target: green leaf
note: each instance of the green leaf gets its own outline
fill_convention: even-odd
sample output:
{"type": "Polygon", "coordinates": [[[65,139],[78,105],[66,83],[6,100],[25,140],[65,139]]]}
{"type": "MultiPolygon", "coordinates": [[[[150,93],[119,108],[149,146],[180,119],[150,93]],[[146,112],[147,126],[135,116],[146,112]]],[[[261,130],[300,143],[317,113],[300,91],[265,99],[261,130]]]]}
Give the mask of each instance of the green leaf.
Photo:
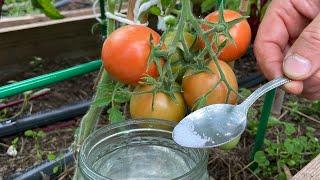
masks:
{"type": "Polygon", "coordinates": [[[159,7],[155,6],[152,6],[149,10],[150,13],[154,15],[159,16],[161,15],[161,11],[159,7]]]}
{"type": "Polygon", "coordinates": [[[212,10],[213,7],[217,4],[217,0],[206,0],[202,2],[201,7],[201,11],[202,13],[209,12],[211,10],[212,10]]]}
{"type": "Polygon", "coordinates": [[[131,93],[128,91],[123,91],[125,90],[117,92],[116,91],[114,98],[114,102],[120,103],[124,103],[129,101],[131,96],[131,93]]]}
{"type": "Polygon", "coordinates": [[[12,140],[11,144],[14,145],[16,145],[18,142],[19,138],[17,137],[15,137],[14,140],[12,140]]]}
{"type": "Polygon", "coordinates": [[[112,97],[111,95],[106,95],[106,97],[101,99],[96,99],[98,100],[94,101],[92,105],[96,107],[107,106],[111,103],[112,97]]]}
{"type": "Polygon", "coordinates": [[[262,151],[257,151],[254,156],[254,161],[258,163],[260,167],[264,167],[269,165],[270,163],[267,159],[265,153],[262,151]]]}
{"type": "Polygon", "coordinates": [[[281,172],[278,177],[278,180],[287,180],[287,178],[285,174],[286,173],[281,172]]]}
{"type": "Polygon", "coordinates": [[[172,0],[161,0],[161,2],[162,6],[166,8],[167,7],[171,4],[172,0]]]}
{"type": "Polygon", "coordinates": [[[293,134],[295,131],[296,133],[296,129],[293,124],[285,124],[285,134],[289,136],[293,134]]]}
{"type": "Polygon", "coordinates": [[[226,0],[226,1],[225,5],[226,3],[226,9],[228,9],[238,11],[239,9],[240,4],[240,0],[226,0]]]}
{"type": "Polygon", "coordinates": [[[31,0],[32,6],[37,9],[42,9],[41,5],[38,3],[38,0],[31,0]]]}
{"type": "Polygon", "coordinates": [[[118,109],[120,108],[116,106],[111,108],[106,112],[109,114],[109,119],[112,123],[117,122],[123,121],[124,119],[123,113],[118,109]]]}
{"type": "Polygon", "coordinates": [[[291,167],[296,165],[296,162],[294,160],[290,160],[286,163],[290,166],[291,166],[291,167]]]}
{"type": "Polygon", "coordinates": [[[239,90],[239,94],[245,98],[249,97],[252,93],[253,92],[249,89],[244,88],[240,88],[239,90]]]}
{"type": "Polygon", "coordinates": [[[273,116],[270,116],[268,122],[268,127],[273,127],[279,125],[286,124],[282,122],[277,118],[273,116]]]}
{"type": "Polygon", "coordinates": [[[55,166],[53,169],[53,173],[56,174],[59,170],[59,166],[55,166]]]}
{"type": "Polygon", "coordinates": [[[50,161],[52,161],[56,159],[56,158],[55,154],[51,153],[50,152],[47,156],[47,159],[50,161]]]}
{"type": "Polygon", "coordinates": [[[286,139],[284,142],[284,146],[289,154],[293,154],[295,152],[295,148],[296,148],[294,144],[291,139],[286,139]]]}
{"type": "Polygon", "coordinates": [[[35,8],[39,9],[48,17],[52,19],[60,19],[64,18],[64,16],[60,14],[60,13],[54,6],[51,1],[52,0],[32,0],[32,3],[35,8]]]}
{"type": "Polygon", "coordinates": [[[44,137],[45,137],[46,134],[44,133],[46,132],[40,131],[37,133],[37,136],[41,138],[44,137]]]}
{"type": "Polygon", "coordinates": [[[28,131],[25,131],[24,135],[27,137],[33,137],[35,134],[35,132],[31,130],[26,130],[28,131]]]}

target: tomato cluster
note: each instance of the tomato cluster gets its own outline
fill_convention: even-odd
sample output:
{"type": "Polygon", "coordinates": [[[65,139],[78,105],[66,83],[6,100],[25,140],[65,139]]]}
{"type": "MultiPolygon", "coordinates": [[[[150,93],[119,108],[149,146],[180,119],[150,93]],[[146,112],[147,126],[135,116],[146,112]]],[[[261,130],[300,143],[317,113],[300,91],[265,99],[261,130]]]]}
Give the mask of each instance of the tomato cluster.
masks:
{"type": "MultiPolygon", "coordinates": [[[[153,61],[154,56],[152,49],[153,47],[162,46],[157,50],[168,50],[176,32],[172,31],[167,33],[161,45],[160,44],[161,35],[148,27],[137,25],[128,25],[117,29],[105,40],[102,50],[102,59],[105,70],[109,73],[112,78],[124,84],[134,86],[133,93],[130,100],[130,114],[132,118],[137,119],[151,118],[169,120],[178,122],[186,116],[187,109],[194,110],[196,104],[205,96],[204,105],[227,103],[232,104],[237,104],[237,97],[238,83],[233,69],[228,63],[236,60],[245,54],[249,45],[251,38],[251,34],[250,27],[247,21],[243,19],[229,29],[229,32],[235,43],[228,42],[223,48],[218,55],[218,61],[211,61],[204,66],[207,71],[198,71],[187,63],[189,57],[185,57],[184,51],[178,50],[182,45],[178,44],[179,48],[174,53],[169,56],[161,57],[160,66],[153,61]],[[170,63],[172,74],[177,74],[174,84],[181,87],[182,91],[175,91],[170,95],[165,91],[154,91],[155,88],[159,88],[159,84],[152,84],[140,83],[143,77],[151,77],[157,79],[161,74],[159,69],[166,63],[170,63]],[[222,81],[221,71],[223,72],[225,81],[222,81]],[[231,87],[234,91],[229,91],[231,87]]],[[[203,41],[195,34],[185,31],[183,34],[187,48],[196,53],[205,48],[203,41]]],[[[231,21],[242,16],[238,13],[230,10],[224,10],[224,17],[226,22],[231,21]]],[[[219,15],[218,11],[210,14],[204,19],[212,23],[217,23],[219,15]]],[[[212,50],[216,50],[215,44],[212,42],[212,50]]],[[[202,26],[203,31],[206,31],[208,27],[202,26]]],[[[224,41],[225,37],[220,37],[219,41],[224,41]]]]}

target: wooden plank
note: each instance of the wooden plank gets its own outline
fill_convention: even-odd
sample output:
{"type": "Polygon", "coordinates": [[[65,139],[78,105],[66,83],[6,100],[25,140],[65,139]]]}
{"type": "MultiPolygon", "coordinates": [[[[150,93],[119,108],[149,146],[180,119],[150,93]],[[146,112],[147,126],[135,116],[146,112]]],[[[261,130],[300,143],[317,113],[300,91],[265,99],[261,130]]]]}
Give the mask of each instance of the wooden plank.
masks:
{"type": "MultiPolygon", "coordinates": [[[[49,18],[42,14],[38,14],[40,15],[28,15],[20,17],[2,17],[0,20],[0,28],[4,28],[9,27],[22,25],[35,23],[48,21],[60,23],[64,21],[57,20],[53,20],[49,18]]],[[[70,18],[82,16],[86,16],[93,17],[93,13],[92,8],[85,8],[83,9],[78,10],[62,11],[61,14],[64,15],[68,20],[72,20],[70,18]]],[[[127,11],[127,2],[124,2],[122,8],[121,13],[126,13],[127,11]]],[[[96,10],[97,13],[100,13],[100,8],[97,7],[96,10]]]]}
{"type": "MultiPolygon", "coordinates": [[[[28,15],[20,17],[13,17],[1,18],[0,21],[0,28],[2,28],[16,26],[27,24],[37,23],[38,22],[51,21],[55,21],[59,22],[59,20],[52,20],[42,14],[38,15],[28,15]]],[[[86,8],[86,9],[67,11],[60,12],[65,16],[65,18],[79,17],[80,16],[93,15],[92,8],[86,8]]],[[[99,9],[97,9],[97,12],[99,12],[99,9]]]]}
{"type": "Polygon", "coordinates": [[[293,176],[292,180],[320,180],[320,154],[308,164],[294,176],[293,176]]]}
{"type": "Polygon", "coordinates": [[[98,21],[91,15],[87,15],[85,16],[73,17],[60,20],[43,22],[23,25],[21,26],[11,27],[0,29],[0,71],[1,75],[0,82],[2,84],[30,68],[29,63],[35,56],[43,58],[44,60],[48,59],[53,60],[84,58],[89,57],[99,57],[102,42],[101,41],[100,32],[97,32],[93,35],[91,31],[92,26],[98,21]]]}

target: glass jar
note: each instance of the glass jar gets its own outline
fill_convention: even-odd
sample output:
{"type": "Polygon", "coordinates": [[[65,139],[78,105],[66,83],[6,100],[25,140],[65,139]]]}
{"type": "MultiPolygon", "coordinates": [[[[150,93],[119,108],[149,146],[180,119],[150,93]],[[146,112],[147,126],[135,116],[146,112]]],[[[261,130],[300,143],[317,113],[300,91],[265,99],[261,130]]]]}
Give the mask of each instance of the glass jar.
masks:
{"type": "Polygon", "coordinates": [[[172,179],[177,180],[209,180],[208,170],[207,172],[208,154],[207,150],[203,149],[186,148],[178,145],[172,140],[172,131],[176,123],[162,120],[128,120],[123,122],[109,125],[98,130],[90,135],[84,142],[80,150],[78,161],[82,178],[87,179],[98,180],[103,179],[122,180],[157,180],[163,179],[168,180],[172,179]]]}

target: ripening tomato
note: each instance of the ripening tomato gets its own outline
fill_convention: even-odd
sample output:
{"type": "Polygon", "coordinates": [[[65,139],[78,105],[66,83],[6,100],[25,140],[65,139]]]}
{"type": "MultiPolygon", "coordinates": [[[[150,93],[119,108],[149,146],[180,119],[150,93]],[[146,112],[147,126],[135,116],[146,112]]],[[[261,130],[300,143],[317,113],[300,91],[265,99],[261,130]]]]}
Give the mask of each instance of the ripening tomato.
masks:
{"type": "Polygon", "coordinates": [[[102,52],[102,59],[105,70],[114,78],[119,81],[126,84],[137,84],[142,77],[147,74],[153,77],[158,76],[158,72],[155,64],[154,63],[147,67],[148,59],[151,51],[150,36],[151,35],[155,44],[158,44],[160,41],[160,35],[156,32],[148,27],[140,25],[128,25],[121,27],[111,33],[109,37],[105,41],[103,45],[102,52]]]}
{"type": "MultiPolygon", "coordinates": [[[[130,113],[133,119],[141,119],[150,118],[166,120],[179,122],[185,116],[186,110],[186,106],[183,97],[181,93],[174,93],[176,100],[176,102],[167,95],[161,92],[154,95],[154,103],[152,111],[152,103],[153,97],[152,93],[135,94],[131,97],[130,102],[130,113]]],[[[153,86],[144,85],[142,86],[137,86],[133,92],[144,92],[152,90],[153,86]]]]}
{"type": "MultiPolygon", "coordinates": [[[[192,75],[192,70],[188,70],[184,76],[182,81],[183,95],[186,102],[189,107],[192,109],[195,103],[199,98],[207,93],[209,93],[206,99],[206,106],[212,104],[219,104],[226,103],[227,98],[228,94],[228,89],[224,82],[222,82],[214,89],[210,93],[208,92],[214,87],[215,87],[216,83],[220,81],[221,78],[217,67],[213,61],[211,61],[208,66],[212,73],[204,72],[198,73],[192,75]]],[[[222,61],[218,61],[221,68],[225,76],[227,81],[234,90],[238,92],[238,85],[236,77],[232,69],[226,62],[222,61]]],[[[231,92],[227,103],[231,104],[235,104],[237,101],[237,95],[233,92],[231,92]]]]}
{"type": "MultiPolygon", "coordinates": [[[[234,40],[235,44],[229,41],[226,45],[222,50],[221,53],[218,58],[221,60],[226,61],[233,61],[238,59],[245,54],[250,44],[251,40],[251,29],[249,24],[247,20],[243,20],[238,23],[232,26],[229,30],[229,32],[234,40]]],[[[231,10],[224,10],[224,17],[226,22],[229,22],[242,16],[241,15],[241,14],[235,11],[231,10]]],[[[218,22],[219,14],[218,10],[207,15],[205,18],[207,21],[215,23],[218,22]]],[[[209,28],[208,26],[204,25],[201,27],[205,30],[208,30],[209,28]]],[[[200,40],[200,47],[204,48],[204,42],[200,40]]],[[[219,41],[223,42],[224,39],[225,41],[225,37],[221,36],[219,41]]],[[[213,48],[214,51],[216,49],[213,44],[212,48],[213,48]]]]}

